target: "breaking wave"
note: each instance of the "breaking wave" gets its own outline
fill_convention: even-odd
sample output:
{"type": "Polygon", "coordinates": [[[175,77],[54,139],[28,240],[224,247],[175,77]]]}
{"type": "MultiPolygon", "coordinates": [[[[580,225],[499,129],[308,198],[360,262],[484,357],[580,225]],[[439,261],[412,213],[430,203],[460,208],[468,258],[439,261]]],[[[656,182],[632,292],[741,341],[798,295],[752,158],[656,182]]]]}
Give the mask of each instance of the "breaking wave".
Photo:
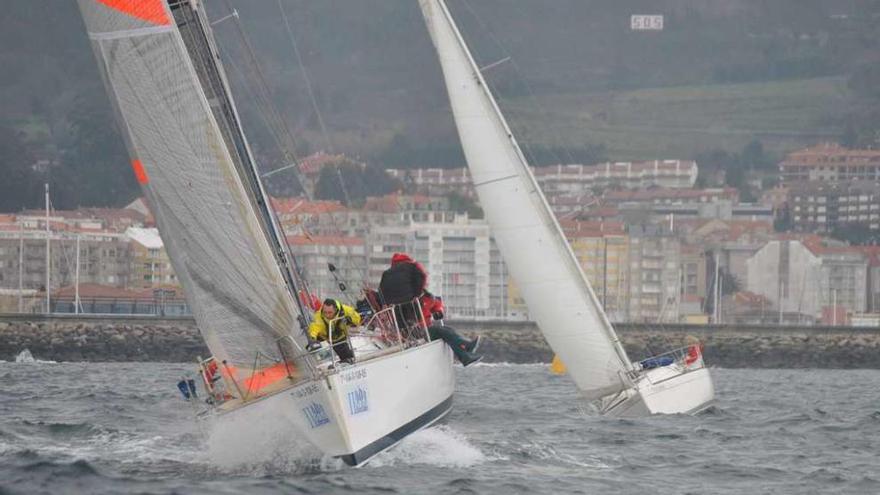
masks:
{"type": "Polygon", "coordinates": [[[378,455],[366,465],[373,468],[392,466],[400,464],[423,464],[440,467],[452,467],[461,468],[474,466],[487,460],[487,457],[462,434],[445,425],[439,425],[422,430],[407,437],[394,448],[378,455]]]}
{"type": "Polygon", "coordinates": [[[24,349],[17,355],[15,359],[15,363],[25,363],[32,364],[30,363],[43,364],[54,364],[58,362],[49,360],[41,360],[34,358],[34,357],[29,349],[24,349]]]}

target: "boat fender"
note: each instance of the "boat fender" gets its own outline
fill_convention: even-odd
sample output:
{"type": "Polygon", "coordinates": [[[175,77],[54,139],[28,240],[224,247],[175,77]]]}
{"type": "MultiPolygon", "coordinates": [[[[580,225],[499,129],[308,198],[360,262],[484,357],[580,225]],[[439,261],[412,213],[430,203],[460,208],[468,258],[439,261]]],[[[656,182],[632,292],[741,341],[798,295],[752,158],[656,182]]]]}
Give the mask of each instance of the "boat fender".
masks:
{"type": "Polygon", "coordinates": [[[183,396],[185,400],[190,400],[191,396],[187,382],[185,379],[181,379],[177,384],[177,387],[183,396]]]}
{"type": "Polygon", "coordinates": [[[661,356],[663,357],[658,357],[646,359],[640,362],[641,368],[646,370],[671,365],[675,360],[670,356],[661,356]]]}
{"type": "Polygon", "coordinates": [[[187,383],[188,389],[192,398],[198,398],[195,381],[192,379],[187,379],[187,383]]]}

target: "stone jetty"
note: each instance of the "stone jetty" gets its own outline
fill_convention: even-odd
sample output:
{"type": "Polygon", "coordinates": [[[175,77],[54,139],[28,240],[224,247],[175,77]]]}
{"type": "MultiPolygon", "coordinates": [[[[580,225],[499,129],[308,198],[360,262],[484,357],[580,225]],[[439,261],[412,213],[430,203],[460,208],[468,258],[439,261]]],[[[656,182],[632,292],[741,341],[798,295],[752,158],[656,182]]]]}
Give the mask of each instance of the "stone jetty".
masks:
{"type": "MultiPolygon", "coordinates": [[[[689,336],[703,341],[707,362],[712,366],[732,368],[865,368],[880,369],[880,329],[847,327],[746,326],[711,326],[622,324],[615,327],[631,358],[636,360],[686,345],[689,336]]],[[[209,354],[192,319],[144,317],[0,316],[0,360],[14,360],[18,353],[27,348],[38,359],[61,361],[146,361],[185,362],[209,354]]],[[[486,338],[481,349],[487,361],[521,363],[550,362],[552,353],[534,324],[526,322],[460,322],[447,323],[467,335],[481,334],[486,338]]]]}

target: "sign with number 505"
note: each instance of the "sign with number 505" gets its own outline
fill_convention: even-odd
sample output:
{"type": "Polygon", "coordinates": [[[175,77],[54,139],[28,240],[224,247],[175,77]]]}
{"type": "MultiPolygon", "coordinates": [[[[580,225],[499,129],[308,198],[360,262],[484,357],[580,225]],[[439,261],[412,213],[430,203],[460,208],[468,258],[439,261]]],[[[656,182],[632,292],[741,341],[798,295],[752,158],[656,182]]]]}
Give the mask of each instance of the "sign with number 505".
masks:
{"type": "Polygon", "coordinates": [[[631,30],[663,30],[664,20],[664,15],[631,15],[631,30]]]}

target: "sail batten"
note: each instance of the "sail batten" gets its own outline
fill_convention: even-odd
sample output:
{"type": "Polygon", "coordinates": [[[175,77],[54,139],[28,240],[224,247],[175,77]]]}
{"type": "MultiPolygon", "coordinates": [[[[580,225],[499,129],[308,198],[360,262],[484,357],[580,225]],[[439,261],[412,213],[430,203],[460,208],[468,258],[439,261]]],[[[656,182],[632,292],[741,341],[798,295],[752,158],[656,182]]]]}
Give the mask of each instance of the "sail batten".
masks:
{"type": "Polygon", "coordinates": [[[631,365],[601,307],[534,178],[516,141],[479,71],[443,0],[420,0],[420,5],[440,60],[458,132],[476,190],[497,244],[529,310],[550,345],[567,367],[570,375],[587,398],[598,398],[627,388],[629,381],[627,374],[631,365]]]}
{"type": "MultiPolygon", "coordinates": [[[[280,358],[293,356],[289,336],[298,335],[296,320],[297,310],[257,201],[228,135],[218,121],[177,25],[161,26],[109,7],[99,0],[79,0],[79,5],[132,160],[138,162],[145,180],[139,181],[159,227],[169,257],[191,307],[199,329],[214,356],[245,377],[254,369],[275,366],[280,358]]],[[[164,15],[174,20],[171,9],[161,0],[164,15]]]]}

